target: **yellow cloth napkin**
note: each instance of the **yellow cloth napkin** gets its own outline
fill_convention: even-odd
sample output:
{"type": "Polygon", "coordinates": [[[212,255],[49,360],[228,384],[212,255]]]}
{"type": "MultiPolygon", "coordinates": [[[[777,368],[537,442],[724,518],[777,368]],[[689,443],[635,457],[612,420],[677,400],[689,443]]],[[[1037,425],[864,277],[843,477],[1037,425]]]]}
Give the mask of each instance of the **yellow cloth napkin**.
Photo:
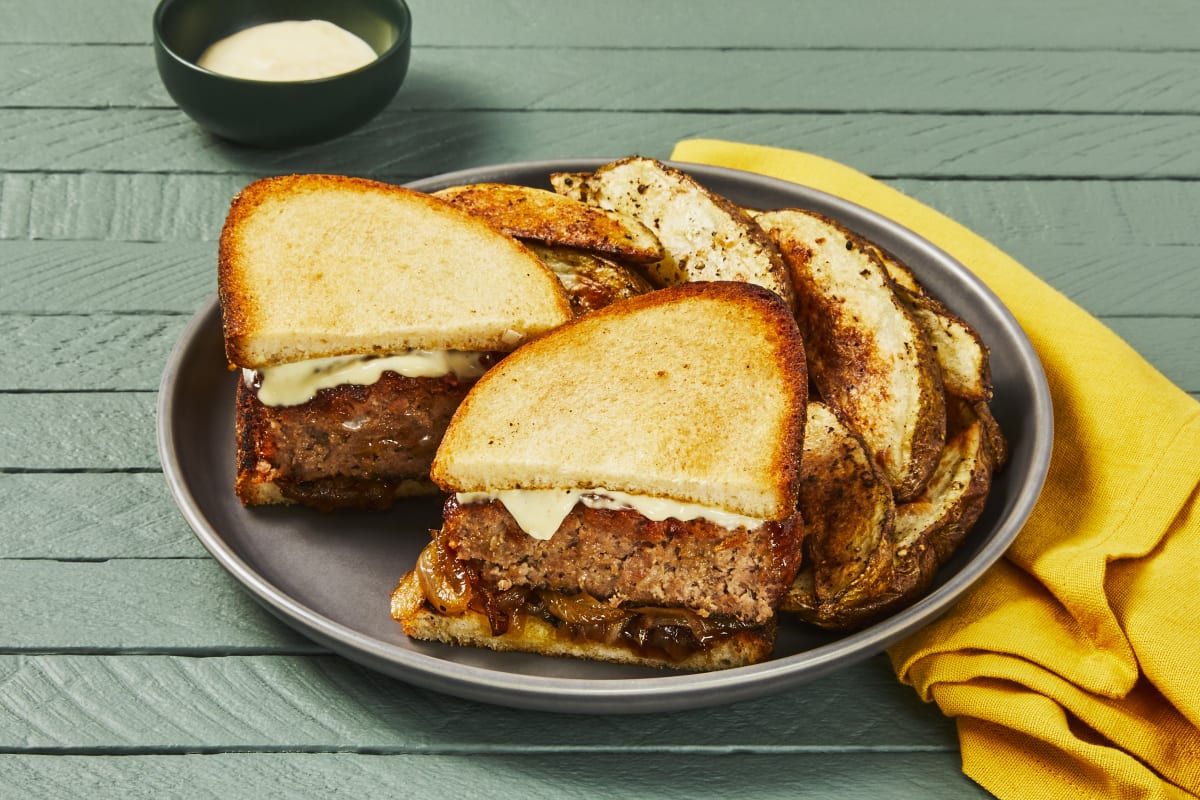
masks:
{"type": "Polygon", "coordinates": [[[1012,310],[1040,355],[1049,380],[1055,415],[1054,453],[1046,485],[1032,516],[1006,555],[949,613],[888,651],[899,677],[957,721],[964,772],[995,795],[1015,798],[1130,797],[1175,799],[1200,793],[1200,405],[1166,379],[1106,327],[978,235],[907,196],[844,165],[805,153],[711,140],[691,140],[678,143],[671,158],[745,170],[794,181],[858,203],[896,221],[937,244],[975,272],[1012,310]]]}

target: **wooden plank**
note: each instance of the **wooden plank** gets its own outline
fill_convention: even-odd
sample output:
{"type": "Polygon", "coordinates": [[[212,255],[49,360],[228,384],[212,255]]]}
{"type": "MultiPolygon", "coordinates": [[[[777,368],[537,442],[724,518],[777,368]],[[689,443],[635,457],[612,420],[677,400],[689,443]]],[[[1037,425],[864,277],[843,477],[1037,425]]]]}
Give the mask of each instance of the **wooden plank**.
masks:
{"type": "Polygon", "coordinates": [[[173,171],[207,173],[317,171],[410,175],[526,159],[534,152],[547,159],[589,155],[617,156],[632,152],[665,157],[675,141],[693,136],[726,137],[818,151],[882,177],[961,178],[1160,178],[1193,179],[1200,176],[1200,151],[1178,144],[1200,139],[1200,116],[1112,115],[1099,122],[1094,115],[1000,114],[993,115],[925,114],[598,112],[387,111],[360,130],[327,144],[289,150],[252,149],[221,142],[203,132],[181,113],[173,110],[126,110],[118,115],[91,109],[0,109],[0,166],[13,171],[155,172],[170,164],[173,171]]]}
{"type": "Polygon", "coordinates": [[[724,752],[697,754],[654,752],[418,755],[242,753],[129,756],[0,756],[0,768],[15,796],[29,799],[86,797],[90,800],[179,797],[181,787],[202,787],[204,796],[231,798],[274,797],[376,797],[383,787],[403,787],[403,797],[455,798],[459,800],[494,800],[498,797],[544,797],[570,800],[603,797],[613,800],[642,800],[650,796],[722,800],[733,797],[787,800],[802,797],[848,800],[866,797],[907,798],[984,798],[992,796],[962,774],[957,752],[862,753],[798,752],[753,754],[724,752]]]}
{"type": "Polygon", "coordinates": [[[0,353],[0,390],[43,391],[82,390],[93,391],[152,390],[158,386],[166,359],[189,318],[182,315],[116,314],[73,314],[44,316],[0,315],[0,339],[8,344],[0,353]]]}
{"type": "Polygon", "coordinates": [[[0,394],[0,417],[10,421],[0,429],[0,470],[17,471],[99,470],[120,471],[155,470],[159,468],[155,437],[155,394],[149,391],[137,393],[96,393],[0,394]]]}
{"type": "Polygon", "coordinates": [[[7,652],[46,651],[124,651],[223,654],[251,651],[310,653],[324,650],[268,615],[216,562],[208,559],[153,559],[71,562],[32,560],[0,561],[0,607],[7,609],[0,621],[0,649],[7,652]]]}
{"type": "Polygon", "coordinates": [[[413,687],[335,656],[241,656],[198,658],[138,655],[48,655],[0,656],[5,691],[0,699],[0,752],[88,751],[103,748],[110,752],[254,750],[355,750],[382,753],[403,753],[616,750],[704,751],[708,749],[801,752],[807,750],[952,750],[955,746],[953,723],[899,682],[882,654],[783,693],[711,709],[644,715],[610,715],[591,725],[589,716],[506,710],[504,727],[488,724],[497,717],[493,707],[413,687]],[[524,731],[519,745],[512,740],[513,729],[524,731]],[[109,709],[125,709],[119,719],[109,709]]]}
{"type": "Polygon", "coordinates": [[[119,558],[206,558],[207,552],[189,529],[169,493],[164,477],[157,473],[42,473],[0,474],[0,559],[38,559],[101,560],[119,558]]]}
{"type": "MultiPolygon", "coordinates": [[[[233,196],[253,179],[264,174],[235,173],[203,176],[155,173],[117,174],[61,174],[0,172],[0,239],[69,240],[113,240],[144,242],[216,240],[233,196]]],[[[86,280],[86,268],[81,269],[80,280],[86,280]]],[[[172,258],[164,249],[164,259],[172,258]]],[[[75,254],[76,260],[87,255],[75,254]]]]}
{"type": "MultiPolygon", "coordinates": [[[[1052,4],[1028,0],[1002,4],[972,4],[968,9],[953,0],[923,0],[902,4],[874,3],[866,14],[860,5],[828,0],[797,5],[786,0],[761,0],[751,7],[712,0],[690,3],[685,16],[633,0],[596,4],[574,3],[568,12],[551,0],[532,2],[473,0],[456,3],[454,14],[445,13],[435,0],[411,0],[415,44],[449,46],[536,47],[558,42],[604,47],[708,46],[713,47],[848,47],[1078,49],[1193,49],[1196,7],[1185,0],[1155,0],[1140,5],[1133,15],[1118,1],[1061,0],[1052,4]]],[[[0,41],[19,43],[149,43],[154,0],[134,0],[110,5],[101,15],[85,0],[56,0],[34,4],[0,6],[0,41]]]]}
{"type": "MultiPolygon", "coordinates": [[[[215,242],[9,241],[0,241],[0,272],[5,278],[5,292],[0,298],[0,313],[21,314],[122,313],[192,314],[212,297],[216,289],[215,242]]],[[[1093,241],[1076,244],[1052,244],[1023,237],[1003,244],[1013,257],[1095,315],[1183,316],[1195,313],[1200,292],[1200,244],[1160,246],[1093,241]]],[[[1043,235],[1072,235],[1055,228],[1043,235]]]]}
{"type": "Polygon", "coordinates": [[[94,311],[191,313],[216,292],[216,243],[209,241],[156,242],[62,241],[34,241],[0,241],[0,271],[5,281],[5,293],[0,299],[0,312],[64,314],[94,311]]]}
{"type": "MultiPolygon", "coordinates": [[[[631,51],[616,48],[580,49],[571,43],[541,48],[479,50],[459,47],[417,48],[402,90],[392,104],[393,111],[476,109],[503,110],[681,110],[977,112],[1131,112],[1177,114],[1200,111],[1200,83],[1190,79],[1200,68],[1200,52],[1037,51],[872,49],[764,50],[669,48],[631,51]],[[447,87],[487,86],[487,91],[447,91],[447,87]],[[816,75],[838,75],[838,80],[813,80],[816,75]]],[[[146,68],[154,59],[150,46],[90,45],[63,48],[0,44],[0,107],[109,108],[175,108],[155,72],[146,68]]]]}
{"type": "MultiPolygon", "coordinates": [[[[0,273],[8,280],[23,280],[44,296],[63,290],[55,286],[58,274],[42,280],[27,270],[59,269],[38,258],[45,240],[95,240],[74,243],[60,274],[68,282],[88,280],[90,269],[107,269],[112,262],[137,259],[146,281],[151,279],[155,258],[161,258],[163,270],[192,269],[208,274],[216,248],[188,250],[183,242],[216,241],[233,194],[264,172],[222,175],[139,173],[0,173],[0,240],[38,240],[17,256],[20,262],[0,258],[0,273]],[[171,248],[111,251],[94,242],[171,243],[171,248]]],[[[1051,263],[1091,248],[1154,247],[1152,252],[1136,256],[1138,261],[1172,255],[1166,248],[1200,245],[1200,182],[1157,180],[978,180],[897,179],[885,181],[1027,260],[1032,268],[1039,259],[1028,256],[1044,244],[1068,246],[1052,251],[1045,260],[1051,263]]],[[[367,168],[354,173],[394,181],[411,180],[433,174],[429,168],[409,174],[367,168]]],[[[181,291],[199,292],[196,275],[189,275],[181,291]]],[[[101,285],[95,290],[102,294],[120,293],[124,287],[101,285]]],[[[0,298],[0,308],[9,308],[7,296],[0,298]]],[[[852,160],[847,164],[861,170],[865,166],[852,160]]],[[[1196,263],[1183,253],[1181,263],[1196,263]]],[[[666,157],[670,151],[646,154],[666,157]]],[[[452,168],[470,166],[462,161],[452,168]]]]}
{"type": "MultiPolygon", "coordinates": [[[[1106,243],[1119,245],[1142,244],[1160,247],[1200,243],[1200,230],[1186,221],[1200,216],[1200,183],[1193,181],[1161,180],[1071,180],[1046,182],[1034,179],[983,181],[923,180],[900,179],[888,183],[1003,246],[1013,248],[1035,242],[1071,245],[1106,243]]],[[[847,162],[861,170],[862,163],[847,162]]]]}

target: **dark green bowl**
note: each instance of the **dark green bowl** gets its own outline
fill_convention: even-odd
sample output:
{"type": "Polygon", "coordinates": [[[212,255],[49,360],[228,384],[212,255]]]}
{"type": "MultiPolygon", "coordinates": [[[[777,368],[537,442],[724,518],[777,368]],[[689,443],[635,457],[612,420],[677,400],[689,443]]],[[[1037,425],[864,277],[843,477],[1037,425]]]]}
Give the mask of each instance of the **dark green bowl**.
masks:
{"type": "Polygon", "coordinates": [[[154,15],[154,42],[158,71],[167,91],[180,108],[201,126],[219,136],[239,142],[261,146],[284,146],[309,144],[334,138],[357,128],[379,113],[392,99],[405,78],[411,50],[411,14],[403,0],[162,0],[154,15]],[[379,55],[375,61],[357,70],[322,79],[288,82],[255,81],[230,77],[201,68],[195,63],[209,45],[242,29],[268,22],[322,18],[364,39],[379,55]]]}

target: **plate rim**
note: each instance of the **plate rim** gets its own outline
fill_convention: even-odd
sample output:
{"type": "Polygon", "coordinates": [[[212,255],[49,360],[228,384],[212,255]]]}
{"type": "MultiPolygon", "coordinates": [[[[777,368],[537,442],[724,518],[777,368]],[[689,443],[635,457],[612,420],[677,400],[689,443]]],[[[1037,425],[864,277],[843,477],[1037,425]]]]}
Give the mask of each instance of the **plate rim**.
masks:
{"type": "MultiPolygon", "coordinates": [[[[228,545],[207,519],[186,480],[172,431],[178,379],[199,333],[221,314],[215,292],[192,317],[172,349],[160,381],[156,405],[157,444],[165,478],[174,499],[190,528],[208,551],[261,605],[290,627],[347,658],[411,684],[473,700],[519,708],[579,713],[649,713],[724,704],[780,691],[876,655],[896,641],[930,623],[947,611],[1006,551],[1033,510],[1049,469],[1054,423],[1048,383],[1038,353],[1009,309],[971,270],[930,241],[885,216],[840,197],[797,183],[724,167],[668,161],[670,165],[701,179],[725,180],[812,197],[837,212],[829,215],[887,229],[937,256],[987,304],[987,311],[1001,322],[1017,345],[1018,362],[1028,374],[1034,403],[1028,414],[1036,421],[1029,464],[1013,507],[980,549],[961,568],[916,603],[866,628],[815,647],[753,665],[714,672],[673,673],[641,678],[578,678],[529,675],[455,662],[393,645],[329,618],[270,582],[228,545]]],[[[403,184],[424,191],[452,184],[502,178],[513,173],[590,170],[613,159],[584,158],[508,162],[447,172],[403,184]]]]}

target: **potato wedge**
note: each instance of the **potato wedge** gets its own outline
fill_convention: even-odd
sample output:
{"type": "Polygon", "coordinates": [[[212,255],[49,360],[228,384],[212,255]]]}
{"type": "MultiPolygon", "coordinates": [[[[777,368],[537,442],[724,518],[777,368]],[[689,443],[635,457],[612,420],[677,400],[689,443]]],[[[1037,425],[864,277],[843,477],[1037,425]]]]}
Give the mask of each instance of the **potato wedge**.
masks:
{"type": "Polygon", "coordinates": [[[483,217],[513,237],[549,245],[572,247],[635,263],[655,262],[663,258],[663,248],[657,237],[645,225],[626,215],[594,207],[551,191],[526,186],[490,183],[449,187],[438,191],[434,195],[477,216],[483,217]]]}
{"type": "Polygon", "coordinates": [[[992,388],[988,349],[975,329],[948,309],[939,301],[925,292],[909,268],[886,251],[875,247],[875,253],[893,281],[898,298],[923,328],[933,348],[942,376],[944,387],[948,393],[973,401],[989,401],[992,395],[992,388]]]}
{"type": "Polygon", "coordinates": [[[820,627],[837,628],[853,617],[858,605],[871,602],[886,591],[891,584],[895,507],[886,479],[860,438],[848,429],[828,406],[812,401],[807,406],[806,434],[800,468],[801,486],[798,506],[805,523],[805,563],[802,573],[786,595],[781,607],[820,627]]]}
{"type": "Polygon", "coordinates": [[[990,488],[993,466],[986,433],[974,407],[969,403],[958,401],[952,403],[952,433],[926,489],[919,498],[897,507],[896,529],[898,558],[904,559],[906,551],[927,547],[935,551],[939,565],[948,559],[982,512],[990,488]]]}
{"type": "Polygon", "coordinates": [[[988,446],[990,458],[994,472],[998,472],[1007,464],[1009,453],[1007,440],[998,422],[992,414],[991,410],[986,402],[976,402],[971,405],[973,411],[979,419],[982,426],[986,444],[988,446]]]}
{"type": "Polygon", "coordinates": [[[653,287],[643,276],[622,264],[595,254],[566,247],[552,247],[527,241],[527,246],[556,274],[566,291],[572,308],[576,316],[596,310],[619,300],[652,291],[653,287]]]}
{"type": "Polygon", "coordinates": [[[804,210],[786,209],[759,214],[757,220],[778,245],[789,268],[797,298],[797,319],[804,337],[810,374],[823,400],[835,408],[855,432],[862,436],[886,475],[898,503],[918,497],[937,464],[945,439],[945,399],[939,366],[923,328],[899,300],[885,269],[873,252],[873,247],[828,218],[804,210]]]}
{"type": "Polygon", "coordinates": [[[890,585],[876,597],[867,599],[841,614],[837,620],[849,628],[858,627],[910,605],[928,592],[939,568],[948,560],[978,519],[986,504],[994,469],[985,426],[976,415],[976,405],[956,400],[952,415],[952,432],[926,489],[918,499],[896,506],[893,565],[890,585]]]}
{"type": "Polygon", "coordinates": [[[785,264],[773,243],[741,208],[709,190],[688,175],[653,159],[633,157],[606,164],[590,175],[553,175],[551,181],[556,191],[586,203],[632,216],[653,230],[666,251],[663,259],[648,266],[651,279],[661,287],[689,281],[740,281],[758,284],[781,296],[790,309],[795,309],[794,295],[785,264]]]}

